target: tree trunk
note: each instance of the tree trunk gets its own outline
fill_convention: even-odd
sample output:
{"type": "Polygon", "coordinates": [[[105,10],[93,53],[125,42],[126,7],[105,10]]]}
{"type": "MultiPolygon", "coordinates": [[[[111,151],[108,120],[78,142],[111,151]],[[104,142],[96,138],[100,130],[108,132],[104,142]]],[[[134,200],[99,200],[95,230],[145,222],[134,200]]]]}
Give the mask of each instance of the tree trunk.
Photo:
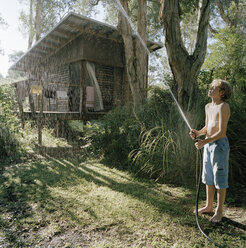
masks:
{"type": "MultiPolygon", "coordinates": [[[[136,41],[136,62],[137,78],[137,82],[139,86],[139,94],[138,92],[139,97],[138,102],[142,103],[146,97],[147,95],[147,80],[148,76],[147,74],[148,56],[142,45],[141,41],[138,38],[136,41]]],[[[147,0],[138,0],[138,32],[145,44],[147,43],[147,0]]]]}
{"type": "Polygon", "coordinates": [[[198,87],[197,82],[197,78],[201,67],[204,61],[207,47],[207,35],[208,31],[209,11],[210,0],[200,0],[199,18],[197,36],[195,48],[193,54],[189,55],[183,43],[180,28],[180,13],[179,0],[161,0],[162,2],[160,13],[164,25],[165,39],[165,44],[167,51],[169,63],[174,77],[176,91],[178,100],[181,106],[186,109],[193,100],[196,95],[198,87]]]}
{"type": "MultiPolygon", "coordinates": [[[[145,52],[140,41],[136,37],[136,48],[134,42],[132,35],[132,29],[126,17],[119,10],[118,21],[118,29],[122,35],[124,43],[125,54],[126,72],[126,77],[130,87],[133,98],[134,105],[142,103],[146,96],[147,78],[147,56],[145,52]]],[[[146,43],[147,38],[146,37],[146,22],[147,4],[146,0],[139,0],[138,11],[138,30],[140,35],[146,43]]],[[[127,14],[128,14],[128,0],[121,0],[121,3],[127,14]]]]}
{"type": "Polygon", "coordinates": [[[33,25],[33,0],[30,0],[30,7],[29,22],[29,34],[28,45],[28,49],[31,48],[33,41],[34,34],[33,25]]]}
{"type": "Polygon", "coordinates": [[[36,7],[35,25],[36,33],[36,42],[40,39],[41,31],[41,0],[37,0],[36,7]]]}
{"type": "MultiPolygon", "coordinates": [[[[125,16],[119,11],[118,18],[118,29],[120,32],[122,36],[124,42],[125,58],[125,70],[126,76],[128,83],[129,83],[133,98],[134,105],[136,104],[137,100],[137,90],[135,85],[136,83],[136,72],[134,66],[134,56],[135,58],[134,51],[134,47],[132,35],[132,29],[125,16]]],[[[124,8],[127,14],[128,14],[128,0],[120,0],[123,8],[124,8]]]]}

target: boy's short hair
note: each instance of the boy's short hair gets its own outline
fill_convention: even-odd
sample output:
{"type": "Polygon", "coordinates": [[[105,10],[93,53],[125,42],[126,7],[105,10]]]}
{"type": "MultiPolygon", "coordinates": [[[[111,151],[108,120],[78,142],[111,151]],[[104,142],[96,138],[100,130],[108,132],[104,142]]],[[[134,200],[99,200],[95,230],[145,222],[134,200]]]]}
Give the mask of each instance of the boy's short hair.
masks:
{"type": "Polygon", "coordinates": [[[230,83],[224,80],[220,79],[214,79],[213,82],[217,83],[218,88],[219,86],[220,91],[224,91],[224,93],[221,97],[221,100],[226,101],[231,97],[232,93],[232,89],[230,83]]]}

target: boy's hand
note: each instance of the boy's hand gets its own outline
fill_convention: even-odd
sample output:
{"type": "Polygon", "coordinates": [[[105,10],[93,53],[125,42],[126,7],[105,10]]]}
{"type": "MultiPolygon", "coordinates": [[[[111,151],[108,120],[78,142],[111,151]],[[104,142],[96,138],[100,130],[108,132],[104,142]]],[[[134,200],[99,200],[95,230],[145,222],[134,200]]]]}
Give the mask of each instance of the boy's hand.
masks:
{"type": "Polygon", "coordinates": [[[204,140],[199,140],[201,139],[197,140],[197,143],[196,141],[195,146],[198,150],[204,147],[205,143],[206,144],[204,140]]]}
{"type": "Polygon", "coordinates": [[[198,131],[194,129],[191,129],[191,131],[189,133],[190,136],[193,140],[197,138],[198,134],[198,131]]]}

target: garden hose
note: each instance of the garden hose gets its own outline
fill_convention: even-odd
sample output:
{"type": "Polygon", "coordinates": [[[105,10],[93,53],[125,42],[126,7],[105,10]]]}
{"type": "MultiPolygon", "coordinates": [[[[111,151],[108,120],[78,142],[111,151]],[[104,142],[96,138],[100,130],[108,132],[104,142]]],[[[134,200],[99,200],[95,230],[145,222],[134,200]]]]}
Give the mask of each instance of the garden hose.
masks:
{"type": "MultiPolygon", "coordinates": [[[[200,158],[200,165],[199,174],[197,190],[196,199],[196,212],[195,210],[196,218],[196,222],[198,227],[200,231],[203,235],[204,236],[212,243],[217,247],[221,248],[225,246],[222,246],[218,244],[205,233],[202,229],[199,222],[198,213],[198,206],[200,190],[201,181],[202,173],[202,165],[203,167],[202,160],[202,151],[200,148],[199,152],[200,158]]],[[[195,142],[197,142],[197,139],[195,139],[195,142]]]]}

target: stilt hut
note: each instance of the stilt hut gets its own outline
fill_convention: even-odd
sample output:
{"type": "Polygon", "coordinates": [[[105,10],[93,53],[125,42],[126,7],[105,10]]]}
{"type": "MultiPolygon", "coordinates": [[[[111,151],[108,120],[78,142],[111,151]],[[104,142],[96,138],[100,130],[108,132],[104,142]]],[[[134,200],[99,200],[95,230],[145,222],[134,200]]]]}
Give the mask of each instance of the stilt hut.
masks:
{"type": "MultiPolygon", "coordinates": [[[[128,102],[131,98],[130,89],[126,82],[124,74],[124,47],[122,37],[116,28],[112,26],[74,13],[70,13],[31,48],[10,68],[13,70],[26,72],[26,80],[16,82],[16,86],[19,106],[22,120],[30,118],[42,119],[44,117],[58,121],[61,120],[70,120],[81,119],[85,121],[97,118],[103,115],[117,105],[122,105],[128,102]],[[29,103],[27,110],[22,104],[24,99],[28,99],[29,103]]],[[[160,49],[162,45],[148,40],[147,46],[150,52],[160,49]]]]}

